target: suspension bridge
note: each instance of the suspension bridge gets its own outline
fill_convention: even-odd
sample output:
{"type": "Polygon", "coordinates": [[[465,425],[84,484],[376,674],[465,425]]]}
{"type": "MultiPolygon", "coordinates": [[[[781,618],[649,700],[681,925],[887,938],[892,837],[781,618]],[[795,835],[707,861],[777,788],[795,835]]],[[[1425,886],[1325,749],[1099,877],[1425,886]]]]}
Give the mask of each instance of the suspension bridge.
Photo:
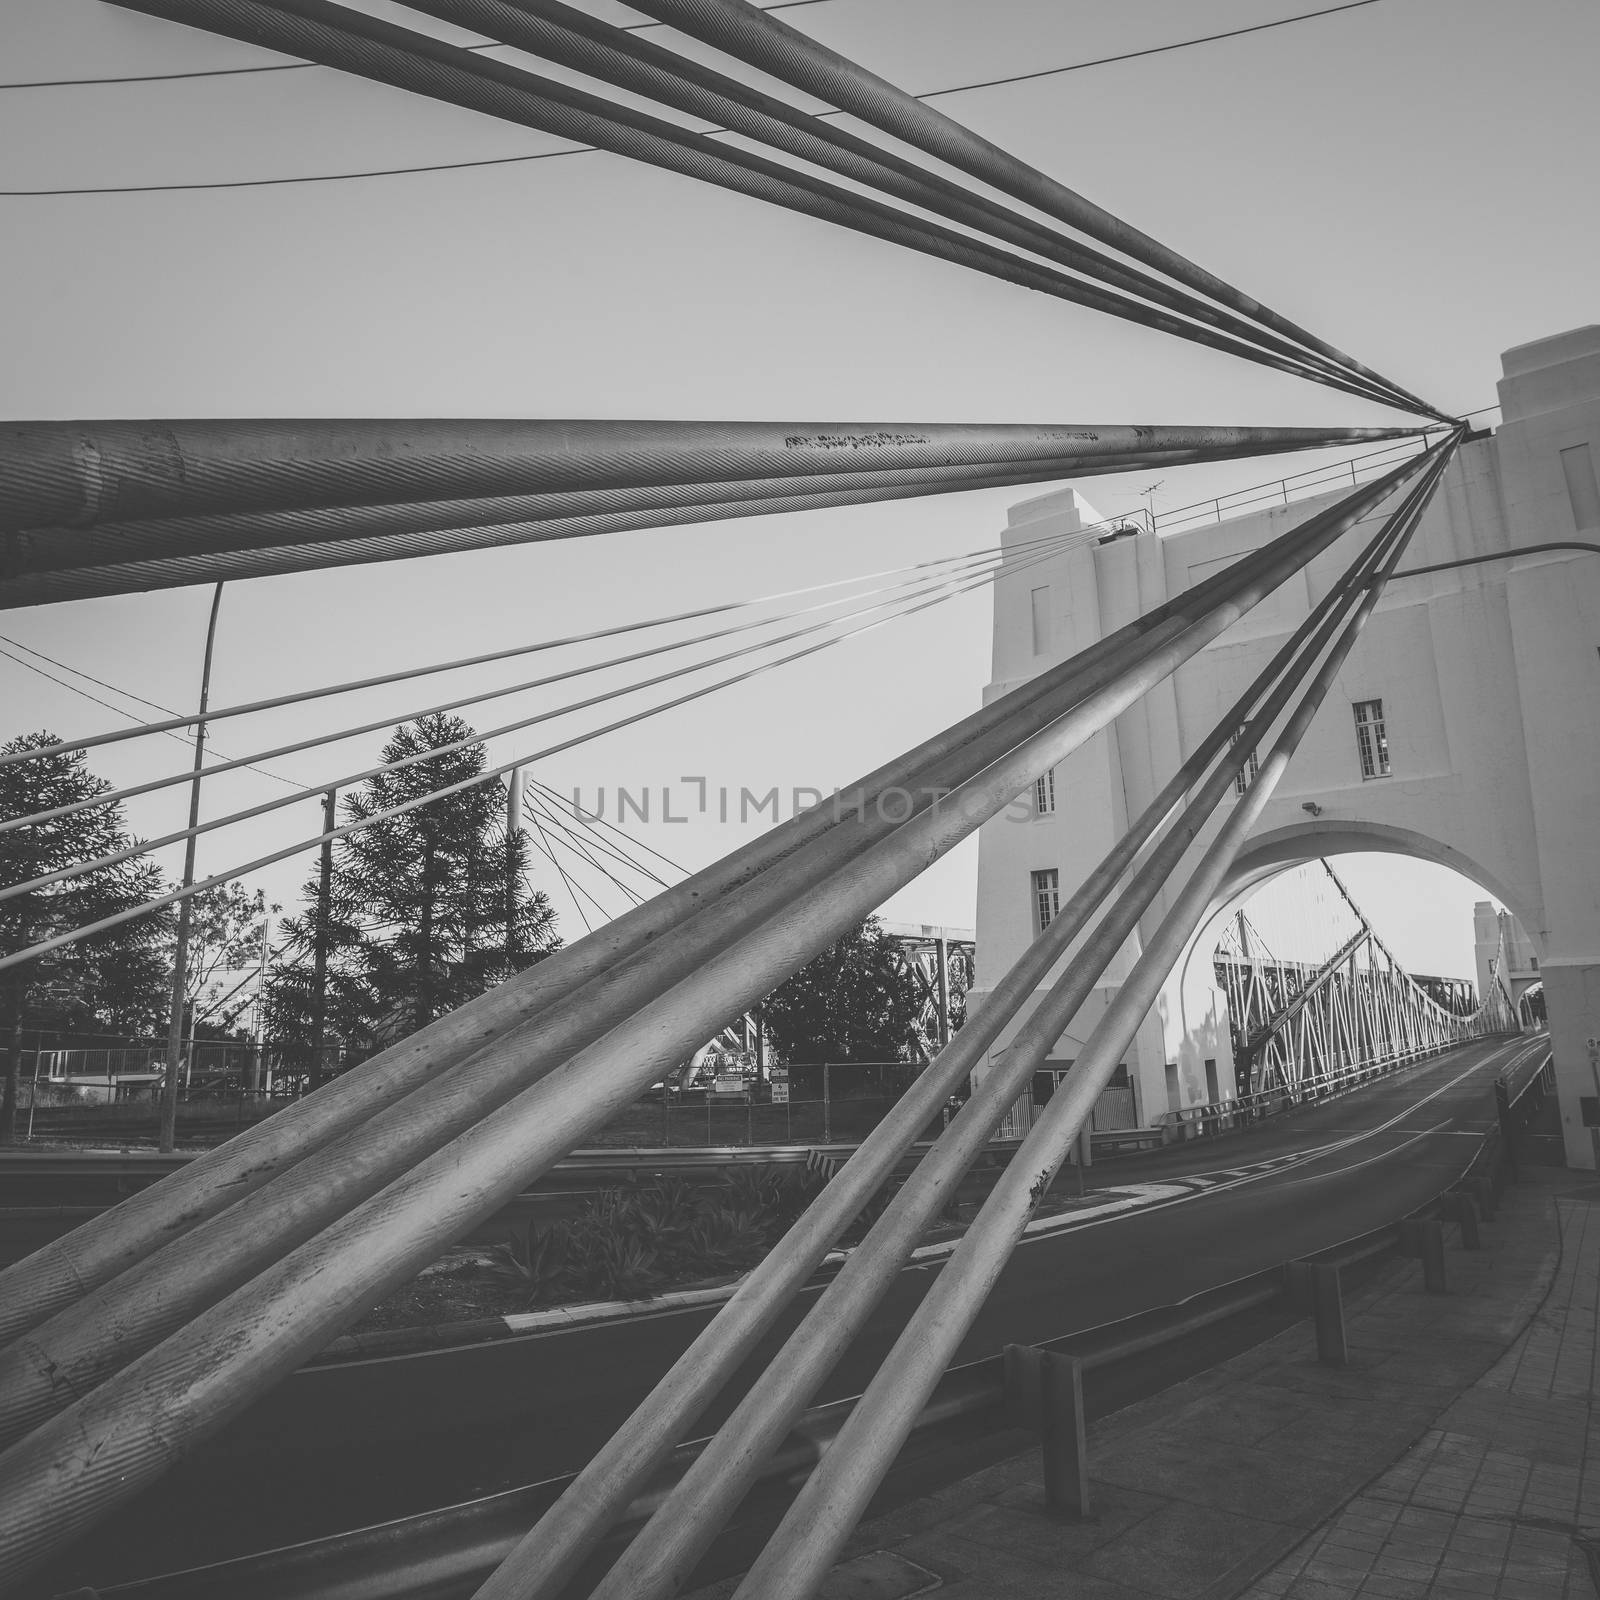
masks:
{"type": "MultiPolygon", "coordinates": [[[[43,1593],[186,1468],[276,1408],[306,1424],[346,1422],[371,1457],[395,1453],[380,1380],[307,1365],[366,1311],[550,1171],[665,1074],[964,839],[982,837],[976,987],[960,1030],[938,1009],[944,940],[909,945],[929,984],[931,1060],[758,1265],[668,1339],[574,1337],[529,1402],[563,1476],[452,1580],[484,1600],[554,1600],[578,1579],[604,1600],[671,1595],[688,1582],[758,1477],[818,1401],[852,1401],[777,1510],[737,1589],[748,1600],[814,1596],[954,1366],[1000,1339],[1038,1339],[1063,1306],[1028,1298],[1029,1252],[1048,1252],[1093,1318],[1148,1312],[1155,1289],[1118,1290],[1116,1228],[1056,1236],[1040,1208],[1136,1053],[1141,1126],[1210,1132],[1294,1104],[1240,1172],[1203,1157],[1164,1169],[1172,1192],[1127,1221],[1171,1282],[1247,1268],[1241,1252],[1325,1247],[1273,1186],[1328,1148],[1314,1102],[1337,1089],[1355,1142],[1339,1170],[1348,1217],[1401,1214],[1437,1192],[1400,1152],[1473,1131],[1490,1075],[1536,1060],[1497,981],[1485,995],[1405,974],[1348,895],[1319,931],[1323,947],[1278,959],[1251,932],[1242,897],[1285,867],[1377,844],[1456,864],[1498,895],[1541,943],[1568,1160],[1595,1162],[1578,1110],[1600,1025],[1593,825],[1574,799],[1600,787],[1600,729],[1571,721],[1572,690],[1595,684],[1600,338],[1592,329],[1507,354],[1501,430],[1483,434],[944,114],[745,0],[639,0],[636,9],[696,44],[672,49],[554,0],[412,0],[407,8],[590,81],[592,89],[330,0],[117,0],[124,7],[585,145],[1020,288],[1329,389],[1402,418],[1372,427],[859,421],[36,420],[0,425],[0,606],[16,608],[475,550],[1341,447],[1359,453],[1261,504],[1194,510],[1180,526],[1022,517],[999,541],[952,559],[220,706],[0,753],[0,772],[167,734],[193,740],[187,767],[0,821],[0,850],[48,839],[66,817],[167,790],[188,802],[188,825],[80,860],[39,852],[0,890],[1,980],[166,907],[177,907],[180,970],[194,895],[479,785],[510,778],[508,834],[530,824],[553,871],[587,861],[632,902],[559,950],[384,1047],[270,1118],[0,1274],[0,1584],[43,1593]],[[998,672],[982,707],[695,873],[667,872],[514,778],[544,759],[980,587],[995,595],[998,672]],[[341,756],[318,782],[201,815],[201,792],[290,754],[331,752],[396,720],[367,717],[225,758],[208,743],[219,725],[244,742],[252,717],[656,630],[598,661],[559,655],[546,673],[413,708],[421,716],[629,669],[626,680],[515,716],[476,738],[503,741],[485,769],[341,820],[335,799],[354,785],[453,753],[448,746],[375,766],[341,756]],[[1010,1157],[928,1282],[917,1252],[1000,1133],[1010,1157]],[[167,848],[185,852],[182,884],[108,911],[82,888],[167,848]],[[1390,656],[1436,691],[1397,716],[1357,679],[1390,656]],[[196,842],[220,834],[248,858],[201,876],[196,842]],[[1228,1191],[1225,1249],[1188,1198],[1228,1191]],[[1008,806],[1049,793],[1035,834],[1002,825],[1008,806]],[[607,721],[577,730],[529,731],[592,709],[607,721]],[[1353,1172],[1384,1159],[1389,1192],[1353,1172]]],[[[422,1430],[411,1492],[454,1493],[442,1430],[422,1430]]],[[[456,1408],[508,1426],[506,1385],[461,1385],[456,1408]]],[[[461,1430],[482,1467],[485,1431],[461,1430]]]]}

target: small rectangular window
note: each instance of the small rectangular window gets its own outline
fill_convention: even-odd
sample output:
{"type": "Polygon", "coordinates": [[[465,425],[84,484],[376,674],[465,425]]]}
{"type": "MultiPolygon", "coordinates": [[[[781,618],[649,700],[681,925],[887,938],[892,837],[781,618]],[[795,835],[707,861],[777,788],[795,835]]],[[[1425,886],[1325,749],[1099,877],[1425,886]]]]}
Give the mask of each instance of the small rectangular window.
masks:
{"type": "MultiPolygon", "coordinates": [[[[1241,796],[1245,794],[1250,783],[1258,775],[1258,751],[1252,746],[1243,764],[1235,776],[1236,793],[1241,796]]],[[[1247,730],[1247,725],[1241,725],[1232,736],[1232,745],[1237,746],[1247,730]]]]}
{"type": "Polygon", "coordinates": [[[1043,933],[1059,912],[1059,873],[1057,869],[1044,869],[1032,873],[1035,925],[1036,932],[1043,933]]]}
{"type": "Polygon", "coordinates": [[[1354,703],[1353,707],[1362,779],[1366,780],[1388,776],[1391,770],[1382,699],[1354,703]]]}
{"type": "Polygon", "coordinates": [[[1050,588],[1046,586],[1032,589],[1030,597],[1031,601],[1032,647],[1034,655],[1048,654],[1052,647],[1050,620],[1050,588]]]}
{"type": "Polygon", "coordinates": [[[1035,791],[1036,815],[1045,815],[1054,813],[1056,809],[1054,774],[1052,767],[1036,780],[1035,791]]]}
{"type": "Polygon", "coordinates": [[[1600,528],[1600,492],[1590,445],[1583,444],[1562,450],[1560,456],[1576,530],[1581,531],[1600,528]]]}

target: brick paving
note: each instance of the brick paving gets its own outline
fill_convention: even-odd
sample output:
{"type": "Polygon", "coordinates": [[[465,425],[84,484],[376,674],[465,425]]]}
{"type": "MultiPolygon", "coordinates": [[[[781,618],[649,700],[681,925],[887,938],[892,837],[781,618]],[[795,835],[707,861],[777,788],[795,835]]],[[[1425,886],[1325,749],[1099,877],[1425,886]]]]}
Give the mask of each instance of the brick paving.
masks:
{"type": "Polygon", "coordinates": [[[1497,1364],[1443,1413],[1411,1450],[1280,1564],[1244,1591],[1243,1600],[1591,1600],[1597,1591],[1583,1541],[1600,1539],[1600,1418],[1596,1415],[1596,1293],[1600,1278],[1600,1191],[1599,1187],[1556,1200],[1562,1235],[1562,1258],[1551,1293],[1529,1328],[1497,1364]]]}
{"type": "MultiPolygon", "coordinates": [[[[1450,1294],[1424,1294],[1417,1262],[1396,1263],[1346,1301],[1350,1364],[1338,1370],[1319,1365],[1309,1326],[1302,1324],[1253,1350],[1093,1425],[1088,1433],[1094,1517],[1064,1522],[1045,1509],[1037,1448],[988,1468],[931,1496],[861,1525],[821,1593],[828,1600],[900,1600],[931,1593],[954,1600],[1568,1600],[1596,1600],[1579,1536],[1600,1532],[1600,1451],[1592,1451],[1600,1185],[1582,1191],[1578,1174],[1539,1168],[1506,1192],[1480,1252],[1449,1251],[1450,1294]],[[1558,1216],[1565,1240],[1558,1267],[1558,1216]]],[[[699,1591],[703,1600],[732,1594],[736,1579],[699,1591]]]]}

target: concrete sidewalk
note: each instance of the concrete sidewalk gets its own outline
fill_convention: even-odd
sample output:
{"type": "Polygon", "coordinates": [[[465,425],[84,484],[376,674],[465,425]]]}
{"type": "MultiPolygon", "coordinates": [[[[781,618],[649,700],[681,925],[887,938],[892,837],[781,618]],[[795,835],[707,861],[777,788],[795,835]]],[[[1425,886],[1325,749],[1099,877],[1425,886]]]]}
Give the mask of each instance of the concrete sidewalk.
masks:
{"type": "MultiPolygon", "coordinates": [[[[1593,1600],[1586,1554],[1573,1540],[1584,1529],[1600,1534],[1600,1458],[1588,1469],[1595,1354],[1595,1288],[1600,1249],[1600,1188],[1567,1171],[1535,1169],[1506,1191],[1479,1253],[1449,1248],[1450,1294],[1423,1293],[1420,1262],[1397,1262],[1347,1300],[1349,1367],[1320,1367],[1309,1323],[1091,1427],[1089,1445],[1095,1516],[1088,1522],[1063,1522],[1045,1510],[1037,1449],[977,1473],[934,1496],[862,1525],[822,1591],[828,1600],[905,1600],[918,1593],[1009,1600],[1421,1600],[1593,1600]]],[[[701,1592],[707,1599],[733,1590],[731,1582],[701,1592]]]]}

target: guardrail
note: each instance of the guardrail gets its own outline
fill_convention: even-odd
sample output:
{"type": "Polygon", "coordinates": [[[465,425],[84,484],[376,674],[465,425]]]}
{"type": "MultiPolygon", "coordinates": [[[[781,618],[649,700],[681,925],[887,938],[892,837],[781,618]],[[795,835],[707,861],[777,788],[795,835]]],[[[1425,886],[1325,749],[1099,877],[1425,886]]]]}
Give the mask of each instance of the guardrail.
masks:
{"type": "MultiPolygon", "coordinates": [[[[266,1553],[94,1591],[103,1600],[209,1600],[217,1594],[246,1593],[260,1600],[465,1600],[572,1481],[564,1476],[414,1516],[266,1553]]],[[[1307,1292],[1319,1269],[1339,1274],[1403,1250],[1421,1254],[1430,1289],[1445,1287],[1437,1269],[1444,1219],[1459,1227],[1464,1246],[1476,1248],[1478,1216],[1492,1217],[1496,1197],[1516,1171],[1511,1139],[1555,1090],[1549,1061],[1513,1091],[1499,1082],[1502,1117],[1458,1174],[1432,1201],[1394,1222],[1299,1259],[1211,1289],[1174,1305],[1030,1347],[1046,1356],[1072,1360],[1083,1375],[1103,1371],[1182,1341],[1233,1318],[1274,1307],[1317,1317],[1319,1349],[1325,1360],[1338,1355],[1325,1340],[1329,1316],[1328,1299],[1307,1292]]],[[[952,1368],[917,1422],[913,1437],[929,1445],[941,1437],[1030,1425],[1027,1409],[1039,1396],[1018,1379],[1018,1358],[998,1356],[952,1368]]],[[[828,1448],[856,1401],[854,1396],[808,1410],[781,1449],[763,1466],[758,1485],[775,1490],[804,1476],[828,1448]]],[[[699,1439],[679,1447],[657,1487],[634,1502],[610,1539],[620,1545],[649,1517],[707,1442],[699,1439]]]]}

